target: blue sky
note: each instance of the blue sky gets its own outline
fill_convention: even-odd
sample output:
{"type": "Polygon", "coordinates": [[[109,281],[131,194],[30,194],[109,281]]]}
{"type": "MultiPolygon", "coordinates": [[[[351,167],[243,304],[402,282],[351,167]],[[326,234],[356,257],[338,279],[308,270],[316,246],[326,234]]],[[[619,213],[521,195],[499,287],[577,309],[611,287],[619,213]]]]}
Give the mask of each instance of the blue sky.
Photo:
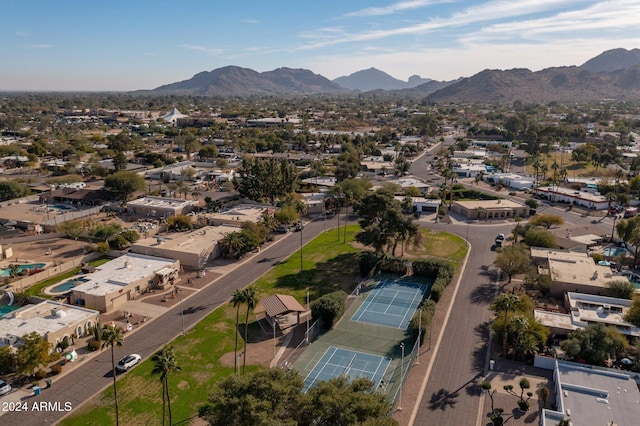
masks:
{"type": "Polygon", "coordinates": [[[606,50],[614,48],[640,48],[640,1],[636,0],[353,0],[231,0],[227,1],[211,0],[111,0],[107,2],[90,0],[0,0],[3,18],[0,30],[0,90],[125,90],[148,89],[189,78],[197,73],[231,65],[246,67],[260,72],[282,67],[305,68],[331,79],[373,66],[403,81],[413,74],[444,81],[470,76],[485,69],[530,68],[534,71],[553,66],[578,65],[606,50]]]}

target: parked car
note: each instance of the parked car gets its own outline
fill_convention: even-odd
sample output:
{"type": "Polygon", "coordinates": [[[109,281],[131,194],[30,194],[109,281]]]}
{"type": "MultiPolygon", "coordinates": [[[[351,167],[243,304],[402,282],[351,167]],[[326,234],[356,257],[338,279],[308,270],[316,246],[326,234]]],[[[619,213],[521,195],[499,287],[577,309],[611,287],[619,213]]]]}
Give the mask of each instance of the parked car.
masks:
{"type": "Polygon", "coordinates": [[[12,389],[12,388],[9,384],[2,380],[0,380],[0,396],[3,395],[8,394],[12,389]]]}
{"type": "Polygon", "coordinates": [[[288,233],[289,231],[289,227],[284,225],[279,225],[275,228],[275,232],[280,233],[288,233]]]}
{"type": "Polygon", "coordinates": [[[140,362],[141,358],[141,356],[137,354],[130,354],[119,361],[116,366],[116,369],[123,372],[128,370],[136,365],[140,362]]]}
{"type": "Polygon", "coordinates": [[[294,229],[295,232],[298,232],[304,229],[304,225],[300,223],[296,224],[296,225],[294,229]]]}

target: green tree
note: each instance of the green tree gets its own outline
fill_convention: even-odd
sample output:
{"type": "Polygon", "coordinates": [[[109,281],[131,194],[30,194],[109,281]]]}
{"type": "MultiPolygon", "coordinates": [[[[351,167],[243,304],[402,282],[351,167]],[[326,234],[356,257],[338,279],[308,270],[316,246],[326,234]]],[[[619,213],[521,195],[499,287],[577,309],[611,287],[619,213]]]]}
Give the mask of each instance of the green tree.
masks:
{"type": "Polygon", "coordinates": [[[543,227],[549,230],[553,226],[559,226],[565,223],[562,217],[556,215],[544,214],[540,214],[542,215],[537,215],[530,219],[528,223],[533,226],[543,227]]]}
{"type": "MultiPolygon", "coordinates": [[[[344,375],[325,381],[319,382],[308,390],[303,400],[297,416],[299,425],[342,425],[379,424],[379,420],[387,417],[392,407],[389,401],[384,394],[375,391],[373,382],[364,378],[358,378],[352,381],[344,375]]],[[[385,424],[397,424],[394,422],[389,422],[385,424]]]]}
{"type": "Polygon", "coordinates": [[[297,184],[297,170],[295,166],[284,159],[280,160],[272,158],[267,159],[247,157],[243,161],[242,167],[239,171],[239,191],[241,196],[255,201],[268,200],[274,205],[276,199],[290,193],[295,191],[297,184]]]}
{"type": "Polygon", "coordinates": [[[4,201],[12,199],[19,198],[29,195],[31,192],[29,187],[14,180],[4,180],[0,182],[0,201],[4,201]]]}
{"type": "Polygon", "coordinates": [[[331,329],[344,312],[347,296],[346,292],[340,291],[333,292],[322,296],[311,303],[311,310],[313,320],[321,319],[323,328],[327,329],[331,329]]]}
{"type": "Polygon", "coordinates": [[[256,290],[254,286],[249,286],[243,290],[244,295],[244,299],[243,303],[247,305],[245,318],[244,331],[245,350],[243,352],[243,363],[242,372],[244,375],[246,364],[246,357],[248,342],[248,327],[249,315],[251,311],[255,308],[259,300],[258,299],[256,290]]]}
{"type": "Polygon", "coordinates": [[[82,234],[84,230],[82,223],[76,220],[74,221],[68,221],[61,223],[56,226],[56,230],[65,234],[69,237],[77,241],[82,234]]]}
{"type": "Polygon", "coordinates": [[[169,425],[172,425],[172,418],[171,401],[169,387],[169,373],[181,371],[181,367],[178,364],[176,359],[175,352],[172,346],[166,346],[160,351],[155,353],[152,358],[152,362],[154,363],[151,375],[159,375],[160,380],[162,383],[163,416],[162,424],[165,425],[165,405],[167,405],[169,417],[169,425]]]}
{"type": "Polygon", "coordinates": [[[531,264],[529,252],[525,246],[518,244],[504,247],[495,259],[494,265],[499,268],[508,275],[509,283],[510,283],[514,274],[518,274],[525,273],[531,264]]]}
{"type": "Polygon", "coordinates": [[[640,328],[640,296],[635,296],[632,300],[631,305],[628,311],[624,315],[623,319],[639,328],[640,328]]]}
{"type": "Polygon", "coordinates": [[[146,185],[143,177],[134,172],[119,171],[106,177],[104,181],[104,186],[106,189],[116,193],[123,202],[126,202],[131,194],[145,189],[146,185]]]}
{"type": "Polygon", "coordinates": [[[120,233],[122,228],[120,224],[116,223],[108,223],[108,224],[97,226],[89,231],[89,236],[91,237],[106,242],[110,238],[120,233]]]}
{"type": "Polygon", "coordinates": [[[398,237],[398,233],[400,229],[398,225],[404,223],[404,219],[400,202],[394,199],[394,194],[384,189],[380,189],[365,196],[358,202],[354,204],[354,210],[360,217],[359,222],[362,229],[356,236],[356,240],[365,245],[373,247],[377,253],[381,253],[384,247],[389,247],[398,237]]]}
{"type": "Polygon", "coordinates": [[[244,303],[245,299],[245,293],[240,289],[235,289],[231,301],[232,305],[236,308],[235,331],[234,356],[234,374],[237,374],[238,370],[237,362],[238,340],[239,314],[240,306],[244,303]]]}
{"type": "Polygon", "coordinates": [[[9,345],[0,346],[0,375],[4,375],[9,373],[13,371],[17,368],[16,356],[13,351],[13,347],[9,345]]]}
{"type": "Polygon", "coordinates": [[[38,368],[42,365],[46,365],[50,359],[50,354],[51,346],[39,333],[34,331],[23,336],[22,339],[23,344],[18,347],[16,354],[17,372],[33,375],[38,368]]]}
{"type": "Polygon", "coordinates": [[[608,287],[608,296],[616,298],[627,299],[631,300],[636,290],[635,285],[627,280],[615,280],[607,283],[608,287]]]}
{"type": "Polygon", "coordinates": [[[625,242],[629,242],[632,236],[633,231],[638,228],[640,228],[640,216],[636,216],[629,219],[621,219],[616,225],[616,230],[620,239],[621,239],[625,242]]]}
{"type": "Polygon", "coordinates": [[[301,423],[295,422],[299,412],[298,408],[302,397],[303,382],[298,373],[293,370],[286,371],[276,368],[271,369],[262,369],[252,374],[244,375],[232,375],[218,383],[209,397],[207,403],[199,408],[199,416],[207,421],[209,425],[224,426],[238,426],[251,425],[260,426],[293,425],[301,423]]]}
{"type": "Polygon", "coordinates": [[[530,228],[526,230],[523,238],[523,242],[529,246],[534,247],[553,248],[557,247],[557,244],[555,235],[548,231],[544,229],[530,228]]]}
{"type": "Polygon", "coordinates": [[[167,228],[174,231],[186,231],[191,229],[193,225],[191,217],[187,215],[175,215],[177,216],[172,216],[167,219],[167,228]]]}
{"type": "Polygon", "coordinates": [[[237,258],[240,257],[243,252],[244,246],[244,240],[242,236],[242,233],[238,231],[223,234],[223,238],[218,242],[222,255],[225,257],[237,258]]]}
{"type": "Polygon", "coordinates": [[[107,325],[101,332],[102,344],[102,349],[110,346],[111,352],[112,375],[113,379],[114,400],[116,425],[119,425],[119,411],[117,391],[117,384],[116,380],[117,376],[116,371],[116,367],[114,349],[115,346],[122,347],[124,344],[124,336],[121,328],[116,326],[107,325]]]}
{"type": "Polygon", "coordinates": [[[509,313],[517,310],[520,303],[518,296],[510,293],[502,293],[494,299],[491,305],[491,310],[497,315],[501,313],[503,314],[503,341],[502,345],[503,349],[503,353],[506,357],[507,351],[507,335],[508,317],[509,313]]]}
{"type": "Polygon", "coordinates": [[[623,352],[627,344],[625,337],[613,327],[608,327],[600,323],[595,324],[591,324],[584,328],[575,330],[569,334],[567,339],[561,342],[561,348],[568,355],[574,359],[583,359],[586,363],[599,366],[602,366],[609,357],[616,357],[623,352]]]}

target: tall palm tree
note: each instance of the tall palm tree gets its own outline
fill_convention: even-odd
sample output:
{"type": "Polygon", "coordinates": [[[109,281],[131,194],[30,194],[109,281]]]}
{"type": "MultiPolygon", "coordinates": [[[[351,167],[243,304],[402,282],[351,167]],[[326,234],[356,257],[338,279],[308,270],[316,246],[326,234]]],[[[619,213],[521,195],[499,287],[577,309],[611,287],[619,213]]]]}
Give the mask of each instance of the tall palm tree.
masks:
{"type": "Polygon", "coordinates": [[[250,311],[254,309],[257,304],[258,300],[256,290],[255,288],[250,286],[244,290],[244,302],[247,306],[244,329],[245,349],[243,355],[243,365],[242,372],[244,375],[246,363],[246,357],[248,342],[248,325],[249,315],[250,311]]]}
{"type": "Polygon", "coordinates": [[[237,368],[237,361],[238,339],[239,312],[240,307],[245,301],[245,292],[239,289],[236,289],[233,294],[231,301],[232,305],[236,307],[235,334],[234,359],[234,374],[237,374],[238,369],[237,368]]]}
{"type": "Polygon", "coordinates": [[[512,312],[516,310],[520,302],[518,296],[511,293],[503,293],[498,296],[494,300],[492,304],[492,310],[497,313],[501,312],[504,314],[503,323],[503,353],[506,357],[507,345],[507,335],[509,322],[508,317],[509,312],[512,312]]]}
{"type": "Polygon", "coordinates": [[[153,375],[159,375],[162,383],[163,393],[162,392],[163,405],[162,424],[165,425],[165,400],[168,407],[169,421],[170,426],[172,423],[172,418],[171,403],[168,378],[170,372],[177,372],[181,371],[181,367],[177,363],[175,355],[174,348],[170,346],[166,346],[160,351],[154,354],[151,360],[155,363],[151,373],[153,375]]]}
{"type": "Polygon", "coordinates": [[[116,426],[119,426],[119,412],[117,392],[116,375],[114,348],[115,346],[122,347],[124,344],[124,336],[121,328],[120,327],[108,325],[103,329],[101,334],[102,340],[102,349],[109,346],[111,350],[112,375],[113,379],[114,398],[116,418],[116,426]]]}

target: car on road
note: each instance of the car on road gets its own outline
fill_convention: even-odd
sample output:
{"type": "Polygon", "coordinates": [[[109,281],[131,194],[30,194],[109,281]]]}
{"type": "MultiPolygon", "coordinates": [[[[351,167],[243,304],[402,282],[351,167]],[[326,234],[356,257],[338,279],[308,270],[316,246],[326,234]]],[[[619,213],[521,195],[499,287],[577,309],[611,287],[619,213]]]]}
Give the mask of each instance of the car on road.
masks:
{"type": "Polygon", "coordinates": [[[8,394],[12,389],[12,388],[9,384],[2,380],[0,380],[0,396],[3,395],[8,394]]]}
{"type": "Polygon", "coordinates": [[[304,229],[304,225],[300,223],[299,223],[294,227],[294,231],[297,232],[298,232],[304,229]]]}
{"type": "Polygon", "coordinates": [[[117,363],[116,368],[118,371],[122,371],[123,372],[128,370],[136,365],[140,362],[141,358],[141,356],[137,354],[130,354],[123,358],[117,363]]]}

